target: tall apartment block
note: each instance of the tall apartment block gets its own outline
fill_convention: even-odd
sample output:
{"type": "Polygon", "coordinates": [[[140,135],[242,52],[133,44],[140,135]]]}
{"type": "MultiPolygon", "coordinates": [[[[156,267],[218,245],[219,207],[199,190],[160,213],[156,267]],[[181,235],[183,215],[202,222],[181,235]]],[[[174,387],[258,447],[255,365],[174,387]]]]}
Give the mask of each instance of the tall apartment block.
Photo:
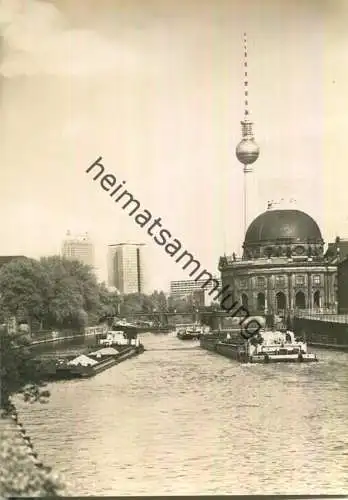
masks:
{"type": "Polygon", "coordinates": [[[68,231],[62,245],[62,256],[70,260],[77,260],[84,264],[94,267],[94,246],[87,233],[80,235],[71,235],[70,231],[68,231]]]}
{"type": "Polygon", "coordinates": [[[117,288],[120,293],[128,294],[129,293],[144,293],[144,244],[128,243],[118,243],[120,244],[108,245],[108,285],[117,288]]]}

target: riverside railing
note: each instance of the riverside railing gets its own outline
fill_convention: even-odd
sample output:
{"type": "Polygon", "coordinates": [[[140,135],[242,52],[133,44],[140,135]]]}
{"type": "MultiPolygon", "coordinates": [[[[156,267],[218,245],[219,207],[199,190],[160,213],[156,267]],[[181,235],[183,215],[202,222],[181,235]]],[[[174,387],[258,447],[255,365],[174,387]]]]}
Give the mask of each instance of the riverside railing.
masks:
{"type": "Polygon", "coordinates": [[[102,325],[100,326],[87,327],[82,331],[78,332],[70,330],[60,331],[56,331],[36,333],[31,337],[31,344],[35,344],[48,343],[60,340],[67,340],[80,337],[87,336],[101,335],[107,332],[107,325],[102,325]]]}
{"type": "Polygon", "coordinates": [[[344,324],[348,324],[348,314],[325,313],[321,312],[311,311],[298,311],[295,315],[297,318],[315,320],[328,322],[344,324]]]}

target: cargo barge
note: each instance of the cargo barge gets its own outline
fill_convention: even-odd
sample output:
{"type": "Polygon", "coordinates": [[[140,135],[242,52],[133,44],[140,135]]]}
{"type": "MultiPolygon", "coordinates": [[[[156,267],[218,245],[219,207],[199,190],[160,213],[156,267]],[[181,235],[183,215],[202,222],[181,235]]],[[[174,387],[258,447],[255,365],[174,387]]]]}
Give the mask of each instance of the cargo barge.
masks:
{"type": "Polygon", "coordinates": [[[244,340],[241,334],[241,330],[233,330],[226,332],[218,332],[201,336],[199,345],[203,348],[242,363],[305,363],[319,361],[316,355],[308,352],[306,343],[295,339],[294,333],[289,331],[272,331],[262,330],[256,335],[252,337],[248,340],[244,340]]]}
{"type": "Polygon", "coordinates": [[[71,358],[67,357],[63,359],[52,361],[46,366],[46,374],[45,378],[49,380],[59,380],[79,378],[89,378],[118,364],[125,360],[144,352],[144,347],[140,345],[138,346],[130,346],[118,351],[113,348],[105,348],[86,354],[80,354],[79,356],[71,358]]]}

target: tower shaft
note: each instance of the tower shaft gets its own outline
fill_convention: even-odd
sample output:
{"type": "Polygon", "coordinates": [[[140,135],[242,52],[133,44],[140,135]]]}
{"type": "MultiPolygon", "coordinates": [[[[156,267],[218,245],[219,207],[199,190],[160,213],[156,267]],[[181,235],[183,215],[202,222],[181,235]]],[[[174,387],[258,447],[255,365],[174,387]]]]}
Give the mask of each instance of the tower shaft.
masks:
{"type": "Polygon", "coordinates": [[[259,148],[254,139],[253,124],[249,117],[250,114],[249,109],[249,91],[248,58],[247,37],[245,32],[243,39],[244,55],[244,117],[241,122],[242,130],[242,139],[236,149],[236,155],[238,159],[243,165],[244,181],[243,196],[244,200],[243,205],[244,232],[246,232],[248,221],[248,178],[253,171],[252,165],[257,159],[259,155],[259,148]]]}

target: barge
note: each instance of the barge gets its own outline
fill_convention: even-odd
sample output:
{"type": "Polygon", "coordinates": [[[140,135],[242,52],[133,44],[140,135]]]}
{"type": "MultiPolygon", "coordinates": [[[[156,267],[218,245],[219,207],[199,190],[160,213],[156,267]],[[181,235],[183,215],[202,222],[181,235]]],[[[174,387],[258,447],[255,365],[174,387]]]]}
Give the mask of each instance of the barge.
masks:
{"type": "Polygon", "coordinates": [[[177,330],[177,337],[181,340],[198,340],[201,336],[203,333],[203,328],[198,325],[195,324],[191,325],[187,325],[184,327],[179,327],[177,330]]]}
{"type": "Polygon", "coordinates": [[[318,362],[317,355],[308,352],[306,343],[295,339],[294,333],[289,331],[278,331],[262,330],[248,340],[244,340],[240,331],[233,330],[226,333],[218,332],[201,336],[199,345],[203,348],[243,363],[299,363],[318,362]]]}
{"type": "Polygon", "coordinates": [[[58,360],[50,364],[46,375],[49,380],[59,380],[79,378],[89,378],[97,374],[110,368],[115,365],[144,351],[144,347],[140,345],[138,346],[129,346],[120,351],[113,348],[103,348],[87,354],[82,354],[72,359],[67,358],[58,360]]]}

